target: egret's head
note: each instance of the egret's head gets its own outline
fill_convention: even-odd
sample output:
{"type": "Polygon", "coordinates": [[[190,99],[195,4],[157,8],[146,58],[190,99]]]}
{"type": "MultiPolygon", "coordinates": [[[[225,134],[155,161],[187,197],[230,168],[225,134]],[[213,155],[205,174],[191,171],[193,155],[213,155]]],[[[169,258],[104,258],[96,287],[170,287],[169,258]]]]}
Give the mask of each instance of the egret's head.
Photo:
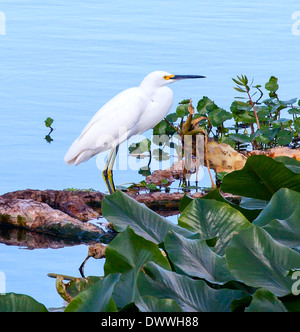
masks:
{"type": "Polygon", "coordinates": [[[205,76],[195,75],[176,75],[163,71],[154,71],[145,77],[142,83],[143,84],[150,85],[154,87],[158,87],[173,83],[180,80],[186,79],[205,78],[205,76]]]}

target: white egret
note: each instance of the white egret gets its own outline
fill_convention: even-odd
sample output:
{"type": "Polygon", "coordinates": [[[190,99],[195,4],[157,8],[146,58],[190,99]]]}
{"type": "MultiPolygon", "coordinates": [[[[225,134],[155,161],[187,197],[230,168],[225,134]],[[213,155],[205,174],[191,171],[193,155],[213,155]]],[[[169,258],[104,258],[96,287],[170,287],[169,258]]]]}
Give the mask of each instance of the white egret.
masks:
{"type": "Polygon", "coordinates": [[[79,137],[73,143],[66,154],[64,159],[67,164],[73,164],[77,165],[104,151],[111,149],[107,162],[103,171],[103,177],[110,193],[115,192],[112,176],[112,170],[118,150],[119,145],[134,135],[142,133],[152,128],[166,116],[171,108],[173,103],[173,91],[165,85],[181,80],[186,79],[205,78],[205,76],[193,75],[175,75],[162,71],[155,71],[146,76],[138,87],[130,88],[118,94],[104,105],[93,117],[83,130],[79,137]]]}

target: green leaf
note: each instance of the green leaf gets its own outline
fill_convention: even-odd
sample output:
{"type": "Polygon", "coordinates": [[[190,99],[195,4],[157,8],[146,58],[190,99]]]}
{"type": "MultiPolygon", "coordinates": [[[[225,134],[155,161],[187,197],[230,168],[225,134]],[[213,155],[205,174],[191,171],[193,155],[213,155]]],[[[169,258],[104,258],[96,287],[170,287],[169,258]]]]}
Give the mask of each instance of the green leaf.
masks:
{"type": "Polygon", "coordinates": [[[151,296],[143,296],[141,297],[135,301],[135,304],[141,312],[182,312],[182,310],[180,306],[174,300],[170,299],[159,299],[155,297],[151,296]]]}
{"type": "Polygon", "coordinates": [[[241,207],[245,209],[247,209],[251,210],[251,209],[260,211],[261,212],[266,206],[268,202],[267,201],[251,198],[246,197],[242,197],[241,199],[240,206],[241,207]]]}
{"type": "Polygon", "coordinates": [[[297,98],[292,98],[292,99],[285,101],[281,101],[280,99],[280,104],[286,106],[292,105],[296,103],[297,102],[297,98]]]}
{"type": "Polygon", "coordinates": [[[289,145],[291,143],[294,136],[293,132],[289,130],[280,130],[277,135],[277,139],[278,145],[285,146],[285,145],[289,145]]]}
{"type": "Polygon", "coordinates": [[[48,311],[45,306],[38,302],[36,300],[29,296],[20,294],[10,293],[6,293],[8,294],[0,294],[0,312],[46,312],[48,311]]]}
{"type": "Polygon", "coordinates": [[[262,135],[260,135],[255,138],[255,139],[257,143],[268,144],[270,141],[270,139],[262,135]]]}
{"type": "Polygon", "coordinates": [[[48,117],[44,122],[45,122],[45,126],[49,128],[49,126],[50,128],[53,123],[54,121],[52,118],[48,117]]]}
{"type": "Polygon", "coordinates": [[[244,86],[244,82],[243,84],[240,80],[237,80],[233,78],[232,79],[237,85],[244,86]]]}
{"type": "Polygon", "coordinates": [[[103,278],[100,277],[96,277],[78,278],[74,278],[70,277],[71,279],[70,281],[66,283],[65,280],[65,276],[56,274],[56,289],[58,293],[65,301],[69,302],[74,298],[82,291],[93,285],[97,282],[103,278]]]}
{"type": "Polygon", "coordinates": [[[235,90],[242,93],[247,93],[247,91],[243,89],[236,87],[234,87],[235,90]]]}
{"type": "Polygon", "coordinates": [[[292,114],[296,115],[300,115],[300,109],[296,108],[291,108],[293,109],[288,110],[288,113],[294,115],[292,114]]]}
{"type": "Polygon", "coordinates": [[[275,121],[273,121],[273,127],[276,128],[288,128],[292,125],[293,121],[294,120],[284,118],[280,118],[282,119],[279,119],[275,121]]]}
{"type": "Polygon", "coordinates": [[[149,139],[145,139],[138,143],[134,143],[129,146],[129,148],[128,148],[130,153],[139,154],[143,154],[145,152],[149,152],[151,148],[151,141],[149,139]]]}
{"type": "Polygon", "coordinates": [[[200,99],[197,105],[197,110],[200,115],[206,115],[208,112],[208,108],[209,106],[214,108],[218,108],[217,107],[212,100],[207,97],[204,96],[201,100],[200,99]]]}
{"type": "Polygon", "coordinates": [[[201,279],[205,279],[210,282],[216,284],[223,284],[231,280],[236,280],[229,272],[225,258],[218,255],[209,248],[205,240],[197,240],[187,239],[173,232],[169,232],[166,237],[164,243],[169,258],[173,264],[177,273],[184,274],[192,277],[196,277],[201,279]]]}
{"type": "Polygon", "coordinates": [[[209,114],[209,118],[213,126],[218,127],[222,125],[226,120],[230,120],[232,117],[231,113],[228,112],[223,109],[219,108],[218,108],[209,114]]]}
{"type": "Polygon", "coordinates": [[[241,232],[233,237],[226,250],[226,258],[229,269],[233,276],[242,281],[249,286],[256,287],[262,287],[268,290],[278,296],[284,296],[290,293],[294,282],[286,273],[291,269],[300,267],[300,254],[289,248],[280,244],[276,241],[264,230],[256,225],[241,232]]]}
{"type": "Polygon", "coordinates": [[[284,165],[295,173],[299,174],[300,172],[300,161],[296,160],[298,159],[290,158],[285,156],[281,156],[279,157],[275,157],[274,159],[279,162],[282,162],[284,165]]]}
{"type": "Polygon", "coordinates": [[[236,147],[236,142],[232,139],[230,137],[224,136],[221,139],[221,143],[223,143],[227,144],[233,148],[235,149],[236,147]]]}
{"type": "Polygon", "coordinates": [[[194,199],[185,209],[179,218],[179,225],[188,229],[191,231],[199,233],[202,240],[209,240],[217,237],[218,239],[216,246],[212,249],[218,254],[223,256],[226,246],[235,232],[239,232],[241,230],[252,226],[242,213],[231,207],[229,204],[212,200],[194,199]]]}
{"type": "Polygon", "coordinates": [[[44,139],[49,143],[51,143],[53,140],[51,136],[50,135],[46,135],[44,139]]]}
{"type": "Polygon", "coordinates": [[[139,272],[137,282],[139,292],[143,296],[150,295],[160,299],[172,299],[186,312],[230,312],[230,306],[232,301],[243,297],[245,293],[240,291],[225,289],[216,290],[209,287],[204,280],[194,280],[186,276],[177,274],[177,273],[165,270],[152,262],[148,262],[144,267],[144,269],[139,272]]]}
{"type": "Polygon", "coordinates": [[[269,130],[269,127],[268,127],[264,129],[263,128],[257,131],[255,134],[257,136],[261,134],[262,135],[270,141],[271,141],[275,138],[277,134],[280,130],[279,128],[274,128],[276,129],[269,130]]]}
{"type": "Polygon", "coordinates": [[[239,101],[234,101],[231,105],[230,110],[235,117],[247,111],[251,110],[251,106],[247,103],[239,101]]]}
{"type": "MultiPolygon", "coordinates": [[[[217,175],[217,179],[221,181],[222,181],[224,177],[229,173],[226,172],[220,172],[215,175],[217,175]]],[[[213,192],[217,191],[220,192],[217,190],[213,190],[215,191],[211,191],[213,192]]],[[[207,196],[206,194],[204,197],[207,196]]],[[[221,194],[220,196],[222,197],[221,194]]],[[[226,199],[225,201],[227,202],[226,199]]]]}
{"type": "Polygon", "coordinates": [[[248,84],[248,80],[247,76],[243,75],[239,76],[237,76],[239,82],[241,82],[241,84],[245,86],[246,85],[248,84]]]}
{"type": "Polygon", "coordinates": [[[257,209],[256,207],[254,208],[246,208],[239,206],[241,205],[234,204],[225,199],[220,193],[220,192],[217,188],[209,193],[203,196],[201,199],[212,199],[228,204],[232,207],[239,211],[251,222],[258,217],[258,216],[262,210],[261,208],[257,209]]]}
{"type": "Polygon", "coordinates": [[[130,303],[133,302],[138,295],[135,284],[138,271],[143,267],[146,262],[152,261],[166,269],[171,269],[167,259],[162,254],[157,245],[150,241],[146,240],[142,237],[135,234],[133,230],[128,227],[125,231],[120,234],[107,246],[105,254],[106,254],[106,259],[104,267],[105,275],[109,275],[112,273],[121,273],[121,277],[119,283],[116,285],[113,297],[118,308],[121,308],[130,303]]]}
{"type": "Polygon", "coordinates": [[[129,226],[133,229],[135,233],[155,243],[162,243],[168,231],[172,230],[184,236],[191,236],[194,234],[186,229],[185,229],[178,226],[159,215],[130,197],[124,193],[118,191],[113,194],[105,197],[102,202],[102,212],[104,217],[113,224],[117,232],[122,232],[129,226]]]}
{"type": "Polygon", "coordinates": [[[184,105],[179,105],[176,110],[176,113],[179,118],[183,118],[185,116],[189,114],[188,107],[188,105],[186,104],[184,105]]]}
{"type": "Polygon", "coordinates": [[[270,223],[263,227],[272,237],[280,243],[294,249],[300,250],[300,226],[299,224],[300,208],[294,210],[294,212],[291,216],[284,220],[277,219],[270,222],[270,223]]]}
{"type": "Polygon", "coordinates": [[[266,106],[256,106],[256,110],[259,120],[263,121],[267,121],[269,120],[270,112],[270,108],[266,106]]]}
{"type": "Polygon", "coordinates": [[[262,227],[277,241],[291,248],[295,248],[300,249],[300,193],[284,188],[276,192],[267,206],[253,223],[254,224],[262,227]]]}
{"type": "Polygon", "coordinates": [[[149,176],[150,174],[151,176],[151,171],[149,167],[147,166],[142,167],[139,171],[138,174],[140,174],[145,177],[149,176]]]}
{"type": "Polygon", "coordinates": [[[112,298],[113,291],[116,284],[120,278],[120,274],[112,274],[101,280],[97,282],[97,283],[83,291],[78,294],[70,303],[65,310],[65,312],[113,312],[117,311],[116,306],[112,298]]]}
{"type": "MultiPolygon", "coordinates": [[[[268,224],[272,221],[276,219],[284,220],[290,217],[294,213],[296,209],[300,207],[300,193],[286,188],[283,188],[276,192],[268,204],[265,208],[257,218],[257,219],[253,221],[253,224],[259,226],[264,226],[268,224]]],[[[300,214],[299,219],[300,221],[300,214]]]]}
{"type": "Polygon", "coordinates": [[[261,288],[257,290],[253,297],[251,304],[248,308],[246,308],[245,312],[288,312],[283,303],[273,294],[267,290],[261,288]]]}
{"type": "Polygon", "coordinates": [[[294,123],[294,127],[297,132],[300,133],[300,118],[296,118],[298,119],[295,119],[294,123]]]}
{"type": "Polygon", "coordinates": [[[147,183],[145,187],[151,191],[154,192],[155,191],[159,191],[159,188],[153,183],[147,183]]]}
{"type": "Polygon", "coordinates": [[[267,91],[275,92],[279,89],[278,80],[276,77],[272,76],[271,76],[268,83],[266,83],[265,87],[267,91]]]}
{"type": "Polygon", "coordinates": [[[246,123],[244,124],[256,123],[256,119],[254,114],[253,111],[246,111],[242,113],[236,117],[237,121],[239,122],[246,123]]]}
{"type": "Polygon", "coordinates": [[[157,136],[165,135],[170,136],[175,134],[176,132],[177,131],[164,120],[161,121],[161,122],[156,125],[153,129],[153,134],[154,136],[159,135],[157,136]]]}
{"type": "Polygon", "coordinates": [[[266,156],[250,156],[247,160],[246,164],[242,170],[233,172],[227,175],[222,182],[221,189],[224,192],[228,192],[237,195],[265,200],[270,200],[274,193],[280,189],[285,187],[300,192],[300,175],[293,172],[282,163],[274,160],[266,156]]]}
{"type": "Polygon", "coordinates": [[[166,116],[166,120],[172,123],[176,122],[178,118],[178,115],[176,113],[172,113],[166,116]]]}
{"type": "Polygon", "coordinates": [[[186,207],[193,201],[193,198],[189,196],[185,193],[183,197],[180,202],[179,209],[180,212],[183,212],[186,207]]]}
{"type": "Polygon", "coordinates": [[[251,137],[248,136],[244,134],[230,134],[229,138],[235,141],[235,142],[242,143],[251,143],[252,141],[251,137]]]}
{"type": "Polygon", "coordinates": [[[178,103],[181,104],[190,104],[190,99],[185,99],[180,102],[178,103]]]}

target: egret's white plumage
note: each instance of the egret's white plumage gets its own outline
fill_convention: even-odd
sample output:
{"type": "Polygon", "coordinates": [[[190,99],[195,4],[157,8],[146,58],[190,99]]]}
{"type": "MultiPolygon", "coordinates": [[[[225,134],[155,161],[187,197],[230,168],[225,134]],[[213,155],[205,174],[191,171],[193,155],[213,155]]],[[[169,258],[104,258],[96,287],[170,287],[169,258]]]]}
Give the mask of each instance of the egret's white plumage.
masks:
{"type": "Polygon", "coordinates": [[[173,75],[167,72],[161,71],[155,71],[146,76],[139,87],[130,88],[118,94],[104,105],[93,117],[83,130],[80,136],[74,142],[66,154],[64,159],[67,164],[73,164],[77,165],[88,160],[95,155],[101,152],[114,148],[134,135],[142,133],[152,128],[164,118],[168,114],[173,102],[173,92],[166,85],[181,79],[190,78],[200,78],[204,76],[186,75],[173,75]]]}

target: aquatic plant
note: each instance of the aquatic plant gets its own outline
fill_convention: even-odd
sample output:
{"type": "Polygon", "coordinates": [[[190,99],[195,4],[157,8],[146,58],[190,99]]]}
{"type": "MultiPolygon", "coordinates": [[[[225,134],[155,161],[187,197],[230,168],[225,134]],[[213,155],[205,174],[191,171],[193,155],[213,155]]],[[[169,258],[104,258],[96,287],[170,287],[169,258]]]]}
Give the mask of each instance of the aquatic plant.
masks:
{"type": "MultiPolygon", "coordinates": [[[[300,162],[294,159],[286,158],[272,159],[265,156],[251,156],[242,171],[236,171],[224,176],[221,191],[242,196],[241,204],[235,204],[226,200],[217,189],[202,198],[194,199],[186,196],[181,207],[182,212],[177,225],[170,222],[120,191],[105,197],[102,204],[103,216],[113,224],[118,234],[106,247],[106,258],[103,277],[70,278],[68,283],[63,282],[64,276],[56,275],[57,290],[69,303],[65,311],[172,311],[200,312],[259,311],[300,311],[300,301],[297,278],[300,268],[300,209],[300,162]]],[[[26,295],[16,295],[12,293],[0,296],[0,311],[45,311],[45,307],[26,295]]]]}

